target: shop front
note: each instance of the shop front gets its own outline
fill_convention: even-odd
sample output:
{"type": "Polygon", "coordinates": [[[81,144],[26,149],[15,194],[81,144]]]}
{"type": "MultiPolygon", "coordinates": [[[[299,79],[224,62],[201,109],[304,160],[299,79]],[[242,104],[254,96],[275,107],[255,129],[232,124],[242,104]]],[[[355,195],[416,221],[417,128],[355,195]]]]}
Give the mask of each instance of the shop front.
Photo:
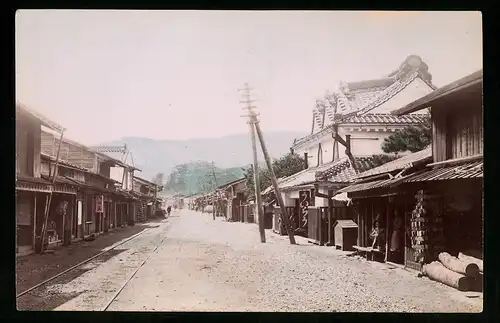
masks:
{"type": "Polygon", "coordinates": [[[39,178],[24,178],[18,177],[16,184],[16,254],[27,254],[33,252],[35,248],[35,242],[38,229],[36,225],[44,217],[45,204],[52,189],[48,182],[39,178]]]}
{"type": "Polygon", "coordinates": [[[36,202],[35,192],[18,191],[16,195],[16,252],[22,254],[33,250],[33,241],[34,223],[36,208],[35,204],[36,202]]]}

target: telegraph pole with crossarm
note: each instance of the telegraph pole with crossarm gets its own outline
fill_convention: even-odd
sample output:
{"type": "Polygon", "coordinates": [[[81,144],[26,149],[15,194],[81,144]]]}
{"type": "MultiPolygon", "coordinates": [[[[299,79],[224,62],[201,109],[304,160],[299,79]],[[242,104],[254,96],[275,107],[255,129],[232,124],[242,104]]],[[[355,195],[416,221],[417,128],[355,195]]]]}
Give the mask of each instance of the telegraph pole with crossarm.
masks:
{"type": "Polygon", "coordinates": [[[257,118],[258,114],[254,110],[256,106],[252,106],[252,102],[251,97],[249,84],[245,83],[244,88],[238,90],[243,92],[244,101],[239,102],[247,105],[242,109],[247,110],[248,114],[241,117],[247,117],[249,120],[252,143],[254,165],[253,169],[254,173],[254,184],[257,206],[256,210],[258,214],[259,229],[261,237],[261,242],[265,244],[264,213],[262,205],[262,198],[260,192],[259,172],[258,167],[257,152],[255,136],[255,131],[257,134],[265,160],[271,175],[271,179],[278,203],[280,207],[283,219],[289,238],[291,244],[296,244],[293,230],[290,225],[290,221],[287,215],[284,203],[278,186],[277,181],[271,161],[270,157],[268,153],[258,119],[257,118]]]}

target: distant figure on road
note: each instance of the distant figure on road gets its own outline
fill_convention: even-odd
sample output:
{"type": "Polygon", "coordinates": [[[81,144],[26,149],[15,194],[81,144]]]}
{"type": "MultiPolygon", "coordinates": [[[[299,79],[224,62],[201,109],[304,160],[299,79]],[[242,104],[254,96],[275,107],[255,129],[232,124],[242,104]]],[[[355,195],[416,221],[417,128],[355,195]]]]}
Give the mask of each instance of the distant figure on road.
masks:
{"type": "Polygon", "coordinates": [[[168,206],[167,209],[167,215],[170,216],[171,210],[171,206],[168,206]]]}

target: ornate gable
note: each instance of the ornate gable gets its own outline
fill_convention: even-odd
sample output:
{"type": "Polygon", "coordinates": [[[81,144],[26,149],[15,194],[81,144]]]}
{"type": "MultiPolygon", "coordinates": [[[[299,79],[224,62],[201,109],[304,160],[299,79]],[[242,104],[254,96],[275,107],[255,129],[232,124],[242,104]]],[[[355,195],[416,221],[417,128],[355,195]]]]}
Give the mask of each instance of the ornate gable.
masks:
{"type": "Polygon", "coordinates": [[[432,76],[428,71],[428,67],[418,55],[409,55],[398,68],[387,76],[379,79],[353,82],[341,82],[338,90],[331,94],[326,94],[322,100],[317,100],[314,115],[316,122],[314,129],[318,131],[334,122],[338,122],[342,120],[342,116],[348,117],[354,114],[358,115],[368,113],[389,100],[408,86],[414,80],[418,77],[428,85],[432,89],[436,88],[431,82],[432,76]]]}

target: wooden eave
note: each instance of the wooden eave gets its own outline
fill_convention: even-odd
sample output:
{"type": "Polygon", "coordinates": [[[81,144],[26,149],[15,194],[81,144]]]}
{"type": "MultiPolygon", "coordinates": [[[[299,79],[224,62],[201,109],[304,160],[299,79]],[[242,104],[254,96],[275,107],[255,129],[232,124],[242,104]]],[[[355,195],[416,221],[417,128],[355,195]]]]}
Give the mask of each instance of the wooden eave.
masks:
{"type": "Polygon", "coordinates": [[[329,125],[329,126],[324,128],[318,132],[314,134],[308,136],[304,138],[300,141],[294,144],[293,144],[292,148],[293,150],[301,148],[312,142],[316,141],[321,138],[325,137],[327,135],[331,134],[333,131],[333,125],[329,125]]]}
{"type": "Polygon", "coordinates": [[[61,134],[62,133],[66,130],[65,128],[49,119],[41,114],[29,108],[24,104],[20,102],[17,102],[15,107],[20,109],[24,112],[30,115],[36,119],[39,120],[42,125],[55,131],[61,134]]]}
{"type": "Polygon", "coordinates": [[[463,91],[475,85],[482,84],[483,80],[483,69],[467,76],[442,87],[415,101],[401,108],[390,113],[398,116],[410,113],[424,109],[430,107],[434,103],[439,100],[454,93],[463,91]]]}
{"type": "Polygon", "coordinates": [[[153,187],[153,188],[158,185],[154,184],[156,183],[151,182],[139,177],[135,176],[132,178],[141,184],[149,187],[153,187]]]}

